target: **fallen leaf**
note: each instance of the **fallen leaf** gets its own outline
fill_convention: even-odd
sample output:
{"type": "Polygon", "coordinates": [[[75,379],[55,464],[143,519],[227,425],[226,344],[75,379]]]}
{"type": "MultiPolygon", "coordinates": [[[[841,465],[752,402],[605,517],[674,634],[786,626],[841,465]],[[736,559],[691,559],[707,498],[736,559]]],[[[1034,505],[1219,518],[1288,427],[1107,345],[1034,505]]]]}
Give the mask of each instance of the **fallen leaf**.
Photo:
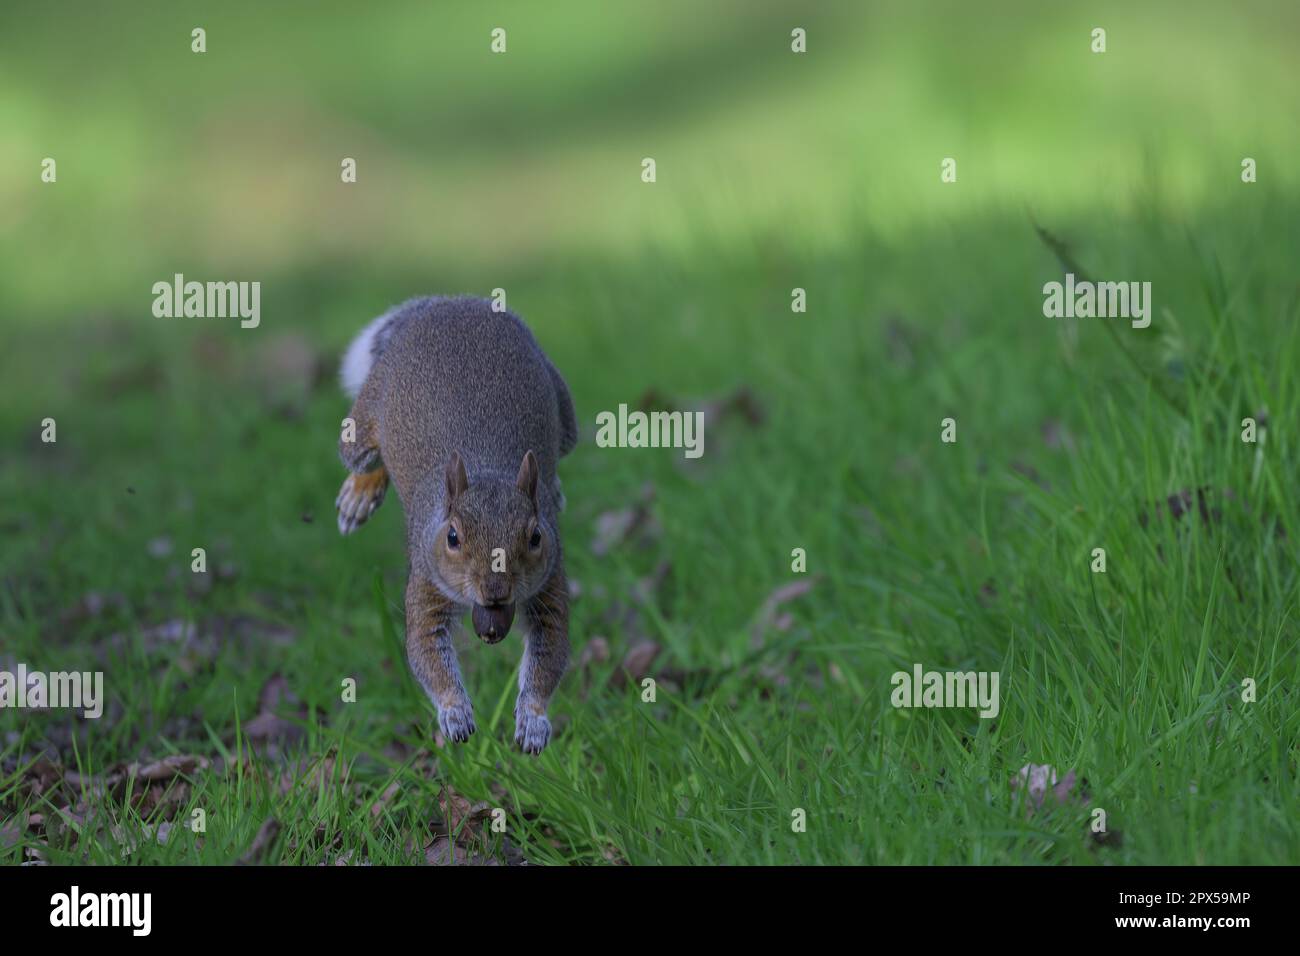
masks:
{"type": "Polygon", "coordinates": [[[194,755],[171,755],[162,759],[143,766],[131,764],[127,771],[139,780],[148,781],[159,781],[170,780],[177,776],[192,774],[197,769],[207,769],[210,761],[205,757],[194,755]]]}
{"type": "Polygon", "coordinates": [[[658,606],[661,591],[671,575],[672,571],[672,562],[668,560],[661,560],[649,575],[639,578],[633,585],[631,592],[634,599],[643,605],[652,606],[658,606]]]}
{"type": "Polygon", "coordinates": [[[654,485],[648,482],[642,486],[638,500],[631,506],[601,513],[597,516],[595,533],[591,545],[591,552],[597,556],[603,556],[614,548],[634,543],[644,545],[658,538],[663,532],[652,511],[652,505],[656,494],[654,485]]]}
{"type": "MultiPolygon", "coordinates": [[[[258,743],[276,742],[286,743],[301,737],[303,730],[298,723],[280,716],[278,711],[286,704],[294,699],[289,690],[287,681],[279,672],[275,672],[265,682],[259,693],[257,714],[243,725],[244,734],[251,741],[258,743]]],[[[306,718],[306,708],[299,706],[296,713],[299,719],[306,718]]]]}
{"type": "MultiPolygon", "coordinates": [[[[304,756],[279,774],[279,787],[281,794],[286,795],[299,786],[314,791],[331,784],[335,779],[337,763],[335,753],[332,749],[322,757],[304,756]]],[[[350,768],[346,763],[341,769],[341,777],[346,778],[350,768]]]]}
{"type": "Polygon", "coordinates": [[[370,813],[372,817],[377,818],[381,816],[393,799],[400,791],[400,784],[394,780],[372,804],[370,808],[370,813]]]}
{"type": "Polygon", "coordinates": [[[606,844],[602,847],[601,852],[602,857],[608,862],[614,865],[628,865],[628,861],[624,858],[614,846],[606,844]]]}
{"type": "Polygon", "coordinates": [[[256,865],[264,859],[273,845],[281,830],[281,825],[273,816],[266,819],[259,829],[248,849],[240,859],[237,865],[256,865]]]}
{"type": "MultiPolygon", "coordinates": [[[[711,460],[719,456],[719,449],[726,447],[728,431],[717,427],[731,419],[737,419],[752,428],[762,426],[766,420],[766,412],[752,391],[747,386],[740,386],[724,396],[706,400],[690,402],[675,398],[652,388],[643,394],[637,404],[637,410],[649,413],[664,411],[671,413],[680,412],[686,415],[698,415],[702,430],[711,434],[711,460]]],[[[703,456],[694,458],[674,456],[672,460],[675,466],[684,473],[696,473],[704,462],[703,456]]]]}
{"type": "Polygon", "coordinates": [[[751,645],[755,648],[761,647],[765,636],[771,630],[785,632],[793,625],[793,616],[782,610],[783,606],[810,592],[819,579],[820,575],[803,577],[779,587],[768,596],[760,608],[752,629],[751,645]]]}
{"type": "Polygon", "coordinates": [[[579,658],[579,669],[586,669],[594,663],[603,663],[608,661],[610,657],[609,641],[604,636],[593,636],[584,647],[579,658]]]}
{"type": "Polygon", "coordinates": [[[7,849],[14,846],[22,840],[26,826],[27,821],[21,817],[11,818],[0,821],[0,849],[7,849]]]}
{"type": "Polygon", "coordinates": [[[439,803],[447,831],[462,842],[478,834],[484,821],[490,817],[492,808],[488,802],[482,801],[471,803],[468,799],[456,792],[448,785],[444,785],[439,796],[439,803]]]}
{"type": "Polygon", "coordinates": [[[500,864],[495,860],[473,852],[444,836],[435,838],[425,849],[425,865],[444,866],[494,866],[500,864]]]}
{"type": "Polygon", "coordinates": [[[649,674],[655,660],[663,649],[657,642],[650,640],[640,640],[631,646],[626,653],[619,668],[612,673],[609,680],[609,687],[616,689],[624,687],[628,682],[637,683],[649,674]]]}
{"type": "MultiPolygon", "coordinates": [[[[487,833],[484,827],[492,812],[492,805],[486,801],[471,801],[444,783],[438,795],[443,820],[434,827],[434,839],[424,847],[425,862],[429,865],[501,865],[501,861],[482,852],[487,833]]],[[[521,852],[504,839],[500,848],[508,865],[520,865],[526,863],[521,852]]]]}
{"type": "Polygon", "coordinates": [[[766,413],[749,387],[741,386],[725,397],[703,403],[698,410],[703,412],[705,427],[716,424],[725,418],[733,416],[738,417],[751,426],[758,427],[766,421],[766,413]]]}

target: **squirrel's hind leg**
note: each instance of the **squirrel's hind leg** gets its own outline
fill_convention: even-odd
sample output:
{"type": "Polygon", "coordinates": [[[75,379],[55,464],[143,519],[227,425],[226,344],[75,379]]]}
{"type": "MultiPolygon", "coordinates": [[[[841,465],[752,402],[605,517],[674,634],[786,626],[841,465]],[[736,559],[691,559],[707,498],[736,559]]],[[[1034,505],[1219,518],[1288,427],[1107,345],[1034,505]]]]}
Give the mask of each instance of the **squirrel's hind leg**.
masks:
{"type": "Polygon", "coordinates": [[[338,527],[341,534],[346,535],[356,530],[382,504],[389,482],[387,470],[382,465],[372,471],[347,475],[336,498],[338,527]]]}
{"type": "Polygon", "coordinates": [[[374,417],[369,413],[368,382],[367,387],[362,389],[344,426],[339,443],[340,458],[351,473],[343,482],[335,502],[340,533],[346,535],[356,530],[381,505],[389,483],[388,474],[383,464],[377,437],[377,429],[374,417]]]}
{"type": "Polygon", "coordinates": [[[515,707],[516,725],[515,742],[525,753],[538,754],[550,741],[551,727],[547,713],[548,704],[565,671],[569,655],[568,624],[569,620],[567,579],[562,567],[557,567],[540,592],[526,604],[525,612],[528,628],[525,638],[525,649],[519,672],[519,694],[515,707]]]}

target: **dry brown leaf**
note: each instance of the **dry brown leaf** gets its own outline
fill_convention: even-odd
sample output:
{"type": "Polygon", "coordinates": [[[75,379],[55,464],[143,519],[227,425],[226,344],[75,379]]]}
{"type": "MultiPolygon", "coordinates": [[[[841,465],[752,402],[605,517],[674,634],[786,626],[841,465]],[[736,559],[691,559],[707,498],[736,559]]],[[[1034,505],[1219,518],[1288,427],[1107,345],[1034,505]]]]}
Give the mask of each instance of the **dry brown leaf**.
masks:
{"type": "Polygon", "coordinates": [[[625,654],[620,667],[610,675],[609,686],[616,689],[626,686],[628,682],[636,683],[649,675],[654,662],[662,650],[661,646],[653,640],[640,640],[633,644],[625,654]]]}
{"type": "Polygon", "coordinates": [[[438,836],[424,849],[426,865],[443,866],[495,866],[500,865],[497,860],[475,853],[445,836],[438,836]]]}
{"type": "Polygon", "coordinates": [[[750,388],[741,386],[721,397],[697,402],[685,402],[674,398],[654,388],[648,389],[637,402],[636,409],[644,412],[665,411],[702,412],[705,427],[709,428],[730,417],[738,417],[751,426],[761,426],[766,420],[766,412],[750,388]]]}
{"type": "Polygon", "coordinates": [[[601,513],[596,520],[596,531],[591,544],[591,551],[598,556],[603,556],[616,547],[634,543],[643,544],[651,542],[661,536],[662,530],[651,509],[656,495],[654,484],[647,482],[642,487],[638,500],[630,506],[601,513]]]}
{"type": "Polygon", "coordinates": [[[259,829],[248,849],[238,862],[239,865],[254,865],[260,863],[266,856],[280,833],[281,825],[273,816],[266,819],[259,829]]]}
{"type": "Polygon", "coordinates": [[[142,766],[135,762],[129,766],[128,773],[133,774],[137,779],[145,781],[166,781],[178,776],[191,774],[197,769],[206,770],[210,764],[208,758],[196,755],[171,755],[162,759],[142,766]]]}
{"type": "Polygon", "coordinates": [[[439,803],[448,832],[456,836],[462,842],[478,834],[484,821],[491,816],[492,806],[486,801],[473,802],[456,792],[448,785],[444,785],[439,796],[439,803]]]}
{"type": "Polygon", "coordinates": [[[60,783],[63,778],[62,769],[53,761],[45,757],[40,757],[28,767],[24,776],[24,782],[35,796],[40,796],[48,792],[60,783]]]}
{"type": "Polygon", "coordinates": [[[29,821],[21,816],[20,817],[8,818],[0,822],[0,849],[7,849],[15,845],[22,840],[29,821]]]}
{"type": "MultiPolygon", "coordinates": [[[[243,725],[244,735],[253,743],[274,745],[275,750],[301,737],[304,731],[299,723],[281,716],[278,710],[295,700],[288,686],[287,680],[278,672],[274,672],[259,691],[257,714],[243,725]]],[[[306,717],[306,708],[300,705],[295,710],[295,715],[300,721],[306,717]]]]}
{"type": "Polygon", "coordinates": [[[614,865],[628,865],[627,861],[615,847],[611,845],[604,845],[601,850],[602,857],[608,862],[614,865]]]}
{"type": "Polygon", "coordinates": [[[579,658],[578,666],[580,670],[585,670],[593,664],[607,662],[610,657],[609,641],[604,636],[593,636],[584,647],[579,658]]]}
{"type": "MultiPolygon", "coordinates": [[[[703,429],[714,436],[711,440],[713,451],[707,460],[711,461],[719,457],[719,449],[725,449],[728,443],[729,429],[719,427],[729,420],[736,419],[753,428],[763,425],[766,420],[766,412],[752,391],[747,386],[740,386],[724,396],[700,401],[682,401],[652,388],[643,394],[637,405],[637,410],[649,413],[659,411],[682,412],[688,415],[699,413],[703,429]]],[[[684,473],[693,474],[703,467],[706,459],[674,456],[672,460],[676,468],[684,473]]]]}
{"type": "Polygon", "coordinates": [[[696,409],[703,412],[705,427],[713,426],[728,417],[738,417],[753,428],[762,425],[766,419],[766,413],[749,387],[741,386],[725,397],[704,402],[696,409]]]}
{"type": "Polygon", "coordinates": [[[372,804],[370,808],[371,817],[377,818],[381,816],[393,799],[400,791],[400,784],[394,780],[372,804]]]}
{"type": "MultiPolygon", "coordinates": [[[[321,758],[307,756],[302,758],[280,774],[280,793],[289,794],[295,787],[302,786],[315,790],[331,783],[335,778],[336,759],[333,749],[321,758]]],[[[342,770],[343,778],[347,777],[349,768],[346,764],[342,770]]]]}
{"type": "Polygon", "coordinates": [[[633,598],[639,603],[649,606],[657,606],[659,602],[660,592],[671,575],[673,567],[672,562],[668,560],[661,560],[650,574],[640,578],[633,584],[632,591],[633,598]]]}
{"type": "Polygon", "coordinates": [[[795,580],[779,587],[768,596],[760,608],[752,629],[751,645],[756,648],[761,646],[767,633],[772,630],[785,632],[793,625],[793,616],[788,612],[781,610],[785,605],[810,592],[819,579],[821,575],[812,575],[795,580]]]}

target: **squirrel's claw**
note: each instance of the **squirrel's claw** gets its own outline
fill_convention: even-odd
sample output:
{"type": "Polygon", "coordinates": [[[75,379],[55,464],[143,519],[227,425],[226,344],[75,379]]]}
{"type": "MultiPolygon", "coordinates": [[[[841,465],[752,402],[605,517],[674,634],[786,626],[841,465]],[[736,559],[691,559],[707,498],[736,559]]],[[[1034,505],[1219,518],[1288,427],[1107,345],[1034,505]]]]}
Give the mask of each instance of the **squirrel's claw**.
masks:
{"type": "Polygon", "coordinates": [[[459,743],[466,742],[476,729],[471,706],[467,704],[460,704],[447,707],[438,707],[438,716],[440,731],[446,739],[459,743]]]}
{"type": "Polygon", "coordinates": [[[347,535],[363,524],[382,502],[388,486],[388,477],[385,469],[380,468],[373,471],[359,474],[349,474],[341,486],[335,502],[338,515],[338,527],[341,534],[347,535]]]}
{"type": "Polygon", "coordinates": [[[551,725],[548,718],[544,715],[536,715],[523,713],[516,716],[516,724],[515,743],[526,753],[537,755],[546,747],[551,735],[551,725]]]}

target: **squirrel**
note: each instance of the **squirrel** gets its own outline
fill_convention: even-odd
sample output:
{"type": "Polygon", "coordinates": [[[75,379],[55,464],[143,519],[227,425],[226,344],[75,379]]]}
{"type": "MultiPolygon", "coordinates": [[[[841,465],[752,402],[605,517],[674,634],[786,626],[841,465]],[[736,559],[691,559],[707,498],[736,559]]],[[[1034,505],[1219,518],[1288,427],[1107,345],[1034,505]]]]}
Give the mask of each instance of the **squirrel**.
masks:
{"type": "Polygon", "coordinates": [[[470,297],[428,297],[409,300],[369,323],[346,350],[341,369],[342,385],[354,402],[338,447],[348,474],[336,499],[339,532],[350,535],[381,505],[391,480],[405,511],[408,578],[405,595],[407,654],[410,668],[436,708],[441,732],[449,741],[464,742],[476,731],[471,701],[461,679],[452,635],[468,607],[478,636],[488,645],[502,641],[509,631],[519,605],[526,625],[515,712],[515,743],[526,753],[539,754],[552,736],[547,707],[569,661],[568,596],[557,518],[565,503],[555,466],[577,443],[576,417],[569,389],[524,322],[512,312],[495,310],[491,301],[470,297]]]}

